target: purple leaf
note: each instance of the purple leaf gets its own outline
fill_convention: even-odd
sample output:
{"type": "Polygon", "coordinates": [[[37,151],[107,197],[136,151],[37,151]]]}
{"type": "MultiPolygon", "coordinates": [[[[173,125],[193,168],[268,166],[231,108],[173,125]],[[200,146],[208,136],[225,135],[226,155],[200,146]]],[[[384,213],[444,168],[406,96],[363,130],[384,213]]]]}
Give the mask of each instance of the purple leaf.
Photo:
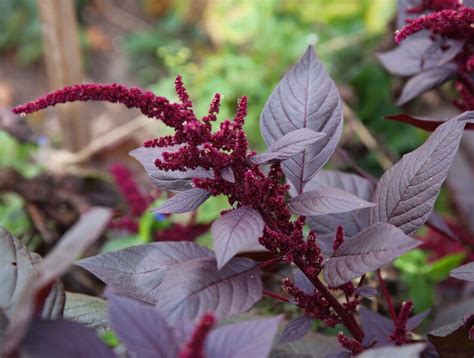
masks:
{"type": "Polygon", "coordinates": [[[462,321],[455,321],[434,330],[427,335],[428,340],[434,345],[440,357],[474,357],[474,340],[469,339],[469,332],[473,327],[472,322],[468,324],[462,321]]]}
{"type": "MultiPolygon", "coordinates": [[[[332,248],[336,230],[338,226],[342,225],[344,229],[345,237],[349,238],[355,235],[370,225],[370,209],[364,209],[345,213],[322,215],[307,218],[307,222],[311,229],[315,231],[318,235],[318,241],[324,253],[332,253],[332,248]]],[[[322,170],[310,180],[306,186],[306,190],[311,190],[329,188],[341,189],[369,202],[372,201],[373,194],[375,186],[368,180],[360,176],[336,171],[322,170]]]]}
{"type": "Polygon", "coordinates": [[[277,161],[285,160],[301,152],[326,136],[325,133],[316,132],[310,129],[304,128],[298,129],[288,133],[271,144],[265,153],[255,155],[250,158],[251,163],[256,164],[265,164],[277,161]]]}
{"type": "Polygon", "coordinates": [[[343,213],[366,208],[374,206],[374,204],[361,199],[354,195],[342,190],[333,188],[326,188],[322,189],[318,189],[302,193],[288,202],[288,208],[294,213],[300,215],[307,216],[322,215],[326,214],[343,213]]]}
{"type": "Polygon", "coordinates": [[[297,341],[286,343],[276,345],[273,350],[270,356],[272,358],[296,358],[323,357],[321,358],[330,357],[342,357],[349,358],[351,355],[339,356],[336,355],[341,352],[341,348],[335,337],[309,332],[304,338],[297,341]]]}
{"type": "Polygon", "coordinates": [[[398,46],[392,50],[378,54],[378,58],[386,69],[392,74],[402,76],[411,76],[417,73],[443,65],[452,60],[459,52],[463,46],[463,42],[457,41],[433,41],[427,33],[426,36],[418,36],[413,38],[409,38],[404,41],[398,46]]]}
{"type": "Polygon", "coordinates": [[[402,27],[406,25],[406,20],[408,19],[412,19],[419,16],[419,14],[415,14],[407,13],[407,9],[418,6],[420,4],[420,0],[398,0],[397,13],[397,29],[401,29],[402,27]]]}
{"type": "Polygon", "coordinates": [[[194,243],[181,241],[183,242],[162,242],[139,246],[132,247],[87,258],[75,263],[87,270],[112,287],[120,294],[126,295],[153,304],[157,302],[158,290],[167,270],[174,265],[190,260],[213,256],[212,252],[206,248],[198,246],[194,243]]]}
{"type": "Polygon", "coordinates": [[[123,344],[126,346],[127,350],[134,353],[139,357],[173,358],[177,356],[178,348],[173,330],[168,325],[165,319],[155,307],[140,302],[135,300],[112,295],[109,298],[109,314],[112,326],[123,344]]]}
{"type": "Polygon", "coordinates": [[[303,187],[328,160],[335,149],[342,132],[342,101],[335,85],[316,56],[313,47],[310,46],[299,62],[284,76],[267,101],[261,115],[261,131],[266,144],[270,146],[284,135],[301,128],[307,128],[317,132],[324,132],[326,137],[313,144],[302,152],[283,162],[283,169],[287,177],[298,193],[303,192],[303,187]]]}
{"type": "Polygon", "coordinates": [[[375,193],[375,201],[377,205],[371,212],[371,222],[388,222],[400,228],[407,234],[412,234],[427,220],[430,214],[458,147],[464,129],[465,121],[474,116],[474,112],[465,112],[440,126],[433,132],[425,143],[415,150],[407,154],[383,175],[377,185],[375,193]]]}
{"type": "Polygon", "coordinates": [[[418,96],[440,85],[452,77],[457,72],[457,65],[454,63],[448,63],[438,67],[426,70],[414,76],[408,80],[403,89],[400,97],[397,101],[397,105],[400,106],[408,102],[418,96]]]}
{"type": "MultiPolygon", "coordinates": [[[[423,129],[427,131],[433,131],[442,124],[446,122],[446,120],[438,119],[434,119],[422,117],[414,117],[407,114],[399,114],[386,116],[384,118],[391,120],[409,124],[418,128],[423,129]]],[[[467,123],[464,129],[474,130],[474,123],[467,123]]]]}
{"type": "Polygon", "coordinates": [[[208,337],[205,344],[206,358],[220,358],[224,357],[228,358],[235,357],[267,357],[271,350],[281,317],[276,317],[247,321],[227,325],[216,329],[211,332],[208,337]]]}
{"type": "Polygon", "coordinates": [[[357,294],[362,297],[369,298],[377,296],[378,292],[377,289],[367,285],[362,285],[364,286],[358,287],[356,289],[356,294],[357,294]]]}
{"type": "Polygon", "coordinates": [[[226,167],[222,169],[220,173],[223,179],[231,183],[235,183],[235,178],[234,173],[231,167],[226,167]]]}
{"type": "Polygon", "coordinates": [[[24,336],[27,332],[30,323],[38,304],[41,304],[43,295],[61,275],[65,273],[74,259],[78,256],[94,241],[98,238],[107,225],[111,217],[111,210],[106,208],[94,207],[82,214],[78,221],[65,233],[56,245],[41,262],[36,265],[39,274],[31,277],[18,297],[15,309],[13,313],[3,348],[3,353],[7,356],[13,353],[24,336]]]}
{"type": "Polygon", "coordinates": [[[451,277],[467,281],[474,282],[474,261],[469,263],[461,266],[455,269],[451,270],[450,275],[451,277]]]}
{"type": "Polygon", "coordinates": [[[430,314],[431,310],[427,310],[423,312],[412,317],[408,319],[406,329],[407,327],[407,331],[412,331],[419,326],[424,319],[430,314]]]}
{"type": "Polygon", "coordinates": [[[455,241],[460,241],[457,237],[453,232],[441,215],[434,211],[432,211],[430,215],[425,224],[430,227],[430,228],[447,237],[455,241]]]}
{"type": "Polygon", "coordinates": [[[216,260],[212,258],[204,258],[177,264],[170,268],[166,274],[158,293],[157,300],[160,310],[172,323],[185,319],[193,319],[211,311],[218,317],[224,317],[243,312],[249,310],[262,296],[262,286],[259,269],[254,261],[244,258],[234,258],[220,270],[217,269],[216,260]]]}
{"type": "Polygon", "coordinates": [[[303,291],[308,294],[313,294],[315,290],[315,288],[311,281],[308,278],[302,271],[298,269],[295,273],[294,276],[294,281],[297,287],[303,291]]]}
{"type": "Polygon", "coordinates": [[[254,248],[258,242],[258,238],[262,235],[264,227],[264,221],[257,211],[247,206],[243,206],[235,210],[228,212],[214,222],[211,229],[217,261],[219,270],[233,257],[239,252],[245,251],[254,248]]]}
{"type": "Polygon", "coordinates": [[[389,338],[395,328],[392,320],[389,319],[364,307],[361,307],[360,312],[361,325],[365,333],[364,342],[363,342],[365,346],[368,346],[375,342],[376,347],[385,345],[389,343],[389,338]]]}
{"type": "Polygon", "coordinates": [[[292,342],[298,340],[302,338],[310,331],[313,320],[313,318],[306,316],[301,317],[297,318],[288,322],[286,326],[280,336],[279,343],[283,343],[292,342]]]}
{"type": "Polygon", "coordinates": [[[153,212],[162,214],[183,213],[195,210],[207,200],[210,196],[209,192],[203,189],[197,188],[193,188],[188,190],[180,192],[164,203],[157,208],[152,210],[153,212]]]}
{"type": "Polygon", "coordinates": [[[61,357],[115,357],[111,350],[95,335],[94,331],[77,323],[63,320],[45,321],[35,319],[32,322],[30,328],[22,344],[21,349],[22,355],[26,356],[42,358],[61,357]]]}
{"type": "Polygon", "coordinates": [[[403,231],[390,224],[384,223],[378,223],[371,226],[343,243],[334,253],[329,259],[324,268],[324,275],[326,280],[331,287],[337,287],[349,281],[366,273],[377,269],[405,253],[421,244],[421,242],[413,239],[403,233],[403,231]]]}
{"type": "Polygon", "coordinates": [[[163,152],[173,152],[180,148],[177,146],[172,146],[174,147],[156,148],[149,148],[141,147],[136,149],[129,153],[129,154],[140,162],[144,168],[153,184],[159,188],[171,191],[182,191],[192,189],[192,178],[211,178],[212,174],[204,169],[199,167],[193,170],[179,171],[167,171],[158,169],[154,163],[156,159],[162,159],[163,152]]]}
{"type": "Polygon", "coordinates": [[[357,356],[360,358],[381,358],[379,357],[388,358],[401,358],[399,357],[408,358],[419,358],[421,353],[425,348],[427,344],[425,343],[415,343],[410,345],[385,347],[373,348],[365,351],[357,356]]]}

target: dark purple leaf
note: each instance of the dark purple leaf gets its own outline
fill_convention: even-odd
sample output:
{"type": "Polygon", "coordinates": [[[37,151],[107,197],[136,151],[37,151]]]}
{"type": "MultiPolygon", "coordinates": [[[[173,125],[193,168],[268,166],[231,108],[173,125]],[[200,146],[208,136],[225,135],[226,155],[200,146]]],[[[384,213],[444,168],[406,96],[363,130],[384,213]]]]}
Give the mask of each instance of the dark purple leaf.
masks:
{"type": "Polygon", "coordinates": [[[182,262],[207,257],[212,257],[213,253],[206,248],[198,246],[194,243],[181,241],[182,242],[161,242],[145,245],[132,247],[87,258],[80,261],[76,264],[84,268],[115,289],[118,293],[151,303],[157,303],[158,290],[166,272],[172,266],[182,262]]]}
{"type": "Polygon", "coordinates": [[[180,192],[164,203],[157,208],[152,210],[153,212],[158,213],[164,214],[179,213],[183,213],[195,210],[201,205],[210,197],[210,193],[203,189],[197,188],[193,188],[188,190],[180,192]]]}
{"type": "Polygon", "coordinates": [[[415,150],[407,154],[383,175],[377,185],[375,193],[375,201],[377,205],[371,212],[371,222],[388,222],[400,228],[407,234],[412,234],[427,220],[431,213],[442,184],[446,178],[450,166],[458,148],[466,120],[474,116],[474,112],[466,112],[452,119],[437,128],[430,136],[425,143],[415,150]]]}
{"type": "Polygon", "coordinates": [[[397,5],[398,3],[397,10],[397,29],[401,29],[402,27],[406,25],[406,20],[408,19],[412,19],[419,16],[419,14],[413,14],[407,13],[407,9],[420,5],[420,0],[398,0],[397,5]]]}
{"type": "Polygon", "coordinates": [[[315,290],[315,288],[311,281],[308,278],[302,271],[298,269],[295,273],[294,276],[294,280],[297,287],[303,291],[308,294],[313,294],[315,290]]]}
{"type": "Polygon", "coordinates": [[[302,193],[288,202],[288,208],[294,213],[299,215],[308,216],[321,215],[337,213],[343,213],[368,208],[374,206],[374,204],[361,199],[354,195],[341,189],[329,188],[322,189],[318,189],[302,193]]]}
{"type": "Polygon", "coordinates": [[[29,330],[21,346],[22,355],[26,356],[42,358],[61,357],[95,357],[99,358],[106,357],[115,357],[111,350],[95,335],[94,331],[77,323],[63,320],[45,321],[37,320],[33,320],[29,330]]]}
{"type": "Polygon", "coordinates": [[[426,343],[414,343],[409,345],[399,346],[381,347],[369,349],[357,356],[360,358],[381,358],[379,357],[388,358],[419,358],[421,352],[426,348],[426,343]]]}
{"type": "Polygon", "coordinates": [[[364,286],[358,287],[356,289],[356,294],[357,294],[362,297],[369,298],[377,296],[378,292],[377,289],[367,285],[362,285],[364,286]]]}
{"type": "Polygon", "coordinates": [[[383,346],[389,343],[389,338],[395,328],[392,320],[370,310],[366,308],[361,307],[359,314],[360,315],[361,323],[363,329],[365,333],[364,342],[363,342],[365,346],[370,346],[373,342],[375,347],[383,346]]]}
{"type": "Polygon", "coordinates": [[[373,271],[388,263],[410,250],[421,244],[421,242],[413,239],[403,233],[403,231],[390,224],[384,223],[378,223],[371,226],[343,243],[334,253],[329,259],[324,268],[324,275],[326,280],[331,287],[337,287],[347,282],[368,272],[373,271]]]}
{"type": "Polygon", "coordinates": [[[451,271],[450,274],[451,277],[456,278],[462,280],[474,282],[474,261],[469,263],[461,266],[451,271]]]}
{"type": "Polygon", "coordinates": [[[302,338],[310,331],[313,320],[313,318],[307,316],[303,316],[292,320],[288,322],[280,336],[279,343],[283,343],[292,342],[298,340],[302,338]]]}
{"type": "Polygon", "coordinates": [[[173,358],[177,356],[178,348],[173,330],[168,325],[165,319],[160,313],[157,308],[141,302],[131,299],[112,295],[109,298],[109,314],[112,326],[123,344],[126,346],[127,350],[134,353],[141,358],[173,358]]]}
{"type": "MultiPolygon", "coordinates": [[[[399,114],[395,115],[384,116],[387,119],[392,120],[409,124],[418,128],[423,129],[427,131],[433,131],[442,124],[446,122],[446,120],[434,119],[422,117],[414,117],[407,114],[399,114]]],[[[474,123],[467,123],[464,129],[474,130],[474,123]]]]}
{"type": "Polygon", "coordinates": [[[30,278],[19,296],[17,300],[15,309],[11,318],[11,323],[8,329],[3,350],[6,356],[13,353],[24,336],[27,333],[29,324],[38,305],[42,303],[42,299],[44,292],[54,285],[55,280],[65,273],[73,261],[94,241],[98,238],[109,222],[112,213],[110,209],[98,207],[93,207],[85,213],[81,215],[80,219],[67,231],[56,245],[43,260],[36,265],[38,274],[30,278]]]}
{"type": "Polygon", "coordinates": [[[259,269],[254,261],[244,258],[234,258],[220,270],[217,269],[216,259],[212,258],[203,258],[185,262],[172,266],[166,274],[158,293],[157,300],[160,310],[172,323],[185,319],[193,319],[206,313],[211,312],[219,317],[224,317],[243,312],[249,310],[262,296],[262,286],[259,269]]]}
{"type": "MultiPolygon", "coordinates": [[[[307,218],[307,222],[311,229],[317,233],[319,243],[323,252],[327,254],[332,253],[332,248],[336,230],[338,226],[342,225],[344,229],[345,237],[349,238],[355,235],[370,225],[370,209],[363,209],[346,213],[333,214],[316,216],[307,218]]],[[[306,190],[311,190],[329,188],[341,189],[369,202],[372,201],[375,186],[368,180],[360,176],[336,171],[322,170],[310,180],[306,186],[306,190]]]]}
{"type": "Polygon", "coordinates": [[[432,211],[430,215],[425,224],[432,229],[441,234],[455,241],[459,241],[459,238],[454,234],[441,215],[434,211],[432,211]]]}
{"type": "Polygon", "coordinates": [[[64,309],[64,317],[65,319],[79,323],[87,327],[92,328],[99,334],[103,333],[110,330],[110,326],[107,311],[107,305],[106,301],[100,298],[83,294],[68,292],[66,295],[66,303],[64,309]]]}
{"type": "Polygon", "coordinates": [[[287,177],[298,193],[302,192],[305,185],[313,176],[327,161],[335,149],[342,132],[342,101],[335,85],[316,56],[313,47],[310,46],[299,62],[284,76],[267,101],[261,115],[261,131],[266,144],[270,146],[284,135],[301,128],[307,128],[317,132],[324,132],[327,136],[307,148],[302,152],[283,162],[283,169],[287,177]]]}
{"type": "Polygon", "coordinates": [[[220,173],[223,179],[231,183],[235,183],[235,178],[234,173],[231,167],[226,167],[221,170],[221,173],[220,173]]]}
{"type": "Polygon", "coordinates": [[[172,146],[174,147],[158,148],[150,148],[140,147],[131,152],[130,155],[139,161],[144,168],[153,184],[159,188],[171,191],[182,191],[192,189],[192,178],[211,178],[213,174],[200,167],[192,170],[180,171],[165,171],[157,168],[154,163],[156,159],[162,159],[162,154],[165,152],[175,152],[180,146],[172,146]]]}
{"type": "Polygon", "coordinates": [[[286,134],[271,144],[266,152],[251,157],[250,160],[253,164],[265,164],[273,162],[285,160],[301,152],[326,136],[324,133],[316,132],[310,129],[305,128],[301,128],[286,134]]]}
{"type": "Polygon", "coordinates": [[[258,243],[258,238],[263,234],[264,222],[258,211],[246,206],[228,212],[214,222],[211,229],[217,261],[219,270],[233,257],[238,253],[254,248],[258,243]]]}
{"type": "Polygon", "coordinates": [[[212,331],[206,340],[205,346],[206,358],[257,357],[267,357],[271,350],[281,317],[278,316],[269,318],[241,322],[220,327],[212,331]]]}
{"type": "Polygon", "coordinates": [[[472,327],[472,324],[466,324],[462,321],[456,321],[432,331],[427,335],[428,339],[435,347],[438,354],[442,357],[459,357],[466,358],[474,356],[474,340],[469,339],[469,332],[472,327]]]}
{"type": "Polygon", "coordinates": [[[408,80],[403,89],[401,95],[397,101],[397,105],[400,106],[408,102],[418,96],[440,85],[452,77],[457,72],[457,65],[454,63],[448,63],[441,66],[424,71],[414,76],[408,80]]]}
{"type": "Polygon", "coordinates": [[[463,42],[457,41],[453,41],[447,42],[443,40],[433,41],[427,33],[426,36],[419,36],[407,39],[394,49],[383,53],[378,53],[378,58],[386,69],[392,74],[402,76],[411,76],[423,71],[441,66],[452,60],[459,52],[463,46],[463,42]]]}
{"type": "Polygon", "coordinates": [[[423,312],[412,317],[408,319],[407,323],[407,327],[406,327],[408,331],[412,331],[419,326],[424,319],[430,314],[431,310],[427,310],[423,312]]]}

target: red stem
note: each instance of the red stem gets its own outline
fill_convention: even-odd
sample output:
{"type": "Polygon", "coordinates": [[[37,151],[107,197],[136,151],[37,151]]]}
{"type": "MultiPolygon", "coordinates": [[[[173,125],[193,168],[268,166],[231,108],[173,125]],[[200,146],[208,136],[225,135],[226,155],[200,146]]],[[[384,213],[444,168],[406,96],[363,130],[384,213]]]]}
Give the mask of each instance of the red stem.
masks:
{"type": "Polygon", "coordinates": [[[282,259],[279,257],[275,258],[273,258],[260,263],[258,266],[259,268],[263,268],[271,265],[275,263],[280,261],[282,259]]]}
{"type": "Polygon", "coordinates": [[[380,282],[381,289],[388,306],[390,316],[394,323],[396,323],[397,319],[396,313],[394,307],[393,302],[387,288],[384,280],[381,274],[381,272],[379,268],[377,271],[377,275],[380,282]]]}
{"type": "Polygon", "coordinates": [[[284,302],[286,303],[290,303],[290,301],[289,299],[271,291],[265,290],[263,290],[263,294],[269,297],[271,297],[284,302]]]}

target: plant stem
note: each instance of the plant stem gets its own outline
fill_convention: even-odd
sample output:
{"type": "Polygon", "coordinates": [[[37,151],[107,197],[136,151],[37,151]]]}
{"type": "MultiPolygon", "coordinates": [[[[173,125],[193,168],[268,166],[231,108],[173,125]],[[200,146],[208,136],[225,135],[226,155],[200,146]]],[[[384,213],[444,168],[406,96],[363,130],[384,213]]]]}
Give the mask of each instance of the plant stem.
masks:
{"type": "Polygon", "coordinates": [[[275,263],[280,261],[281,259],[280,257],[276,257],[262,262],[258,265],[259,268],[263,268],[271,265],[275,263]]]}
{"type": "Polygon", "coordinates": [[[286,303],[290,303],[290,301],[289,299],[271,291],[265,290],[263,290],[263,294],[269,297],[271,297],[284,302],[286,303]]]}
{"type": "Polygon", "coordinates": [[[381,274],[381,272],[379,268],[377,271],[377,275],[380,282],[381,289],[388,306],[390,316],[394,323],[396,322],[397,318],[392,299],[391,298],[390,293],[389,293],[384,280],[381,274]]]}

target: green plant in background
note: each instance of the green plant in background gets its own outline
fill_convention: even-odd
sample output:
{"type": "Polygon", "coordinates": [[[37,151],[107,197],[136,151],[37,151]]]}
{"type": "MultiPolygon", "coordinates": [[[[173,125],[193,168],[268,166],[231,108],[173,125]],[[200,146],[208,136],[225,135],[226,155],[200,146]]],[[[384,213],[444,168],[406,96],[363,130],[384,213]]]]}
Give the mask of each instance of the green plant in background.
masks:
{"type": "Polygon", "coordinates": [[[394,265],[400,272],[400,279],[407,287],[408,291],[407,295],[414,303],[415,312],[421,312],[426,310],[433,306],[433,302],[435,295],[435,289],[437,284],[447,279],[451,270],[457,267],[462,263],[466,256],[464,252],[450,254],[432,262],[428,262],[428,253],[421,249],[415,249],[394,261],[394,265]]]}

